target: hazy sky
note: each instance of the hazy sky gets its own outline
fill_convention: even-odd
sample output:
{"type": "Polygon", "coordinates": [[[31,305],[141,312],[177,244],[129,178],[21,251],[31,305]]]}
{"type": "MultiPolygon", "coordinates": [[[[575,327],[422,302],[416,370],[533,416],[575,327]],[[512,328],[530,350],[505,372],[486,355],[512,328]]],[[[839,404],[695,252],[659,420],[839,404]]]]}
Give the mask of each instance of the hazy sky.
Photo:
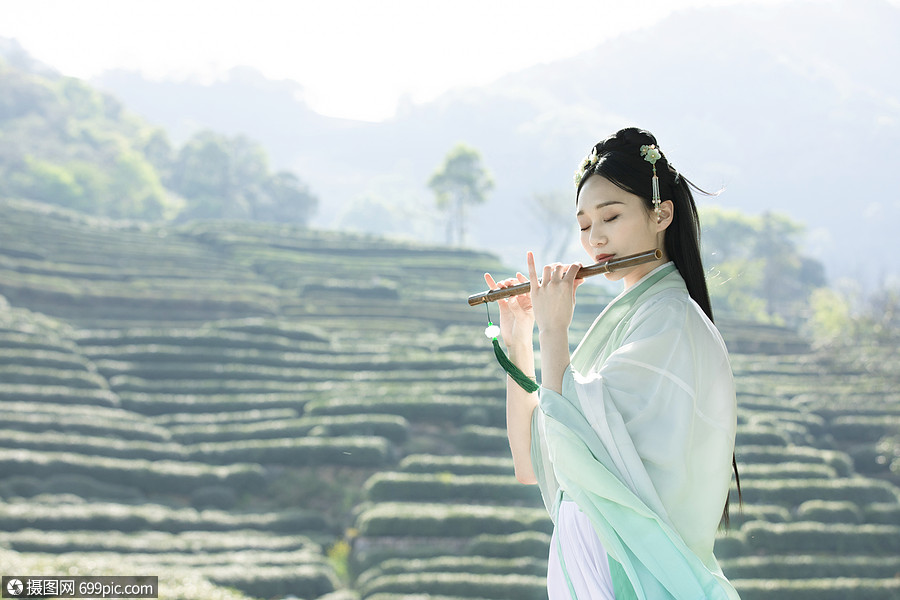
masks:
{"type": "Polygon", "coordinates": [[[113,67],[141,71],[149,77],[210,80],[235,65],[253,66],[270,78],[295,80],[303,85],[305,99],[314,110],[327,115],[377,121],[391,116],[402,95],[416,102],[430,100],[453,86],[486,84],[503,74],[584,51],[617,34],[647,26],[676,10],[695,6],[776,3],[784,0],[507,0],[314,0],[152,0],[0,0],[0,37],[16,38],[31,55],[68,75],[89,79],[113,67]]]}

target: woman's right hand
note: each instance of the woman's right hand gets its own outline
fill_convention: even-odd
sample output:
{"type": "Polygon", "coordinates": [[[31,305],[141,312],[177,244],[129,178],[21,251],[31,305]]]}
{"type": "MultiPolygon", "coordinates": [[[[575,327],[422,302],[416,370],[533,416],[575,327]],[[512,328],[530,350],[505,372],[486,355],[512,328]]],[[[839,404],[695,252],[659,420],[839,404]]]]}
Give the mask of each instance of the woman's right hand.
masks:
{"type": "MultiPolygon", "coordinates": [[[[500,316],[499,324],[503,340],[507,347],[520,347],[524,345],[532,346],[535,318],[530,293],[527,292],[516,296],[497,300],[500,316]]],[[[511,278],[496,282],[489,273],[485,273],[484,277],[489,289],[502,289],[528,281],[522,273],[517,273],[515,278],[511,278]]]]}

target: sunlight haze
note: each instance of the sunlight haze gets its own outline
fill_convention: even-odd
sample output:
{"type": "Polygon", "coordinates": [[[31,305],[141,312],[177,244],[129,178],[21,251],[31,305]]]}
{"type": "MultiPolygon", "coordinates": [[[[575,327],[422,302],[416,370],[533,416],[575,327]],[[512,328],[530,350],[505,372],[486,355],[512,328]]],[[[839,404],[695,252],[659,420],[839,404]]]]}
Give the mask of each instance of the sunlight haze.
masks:
{"type": "MultiPolygon", "coordinates": [[[[67,75],[90,79],[112,69],[136,70],[153,79],[192,79],[211,82],[236,66],[251,66],[269,78],[294,80],[304,87],[304,100],[315,111],[330,116],[377,122],[393,115],[399,101],[426,102],[455,87],[483,85],[507,73],[583,52],[618,34],[650,26],[675,10],[704,6],[722,6],[740,4],[730,0],[646,0],[631,2],[568,0],[553,3],[539,2],[463,0],[452,4],[405,0],[325,2],[164,0],[151,3],[92,0],[77,2],[38,0],[0,3],[0,36],[17,40],[32,56],[67,75]]],[[[747,0],[741,4],[773,4],[781,0],[747,0]]]]}

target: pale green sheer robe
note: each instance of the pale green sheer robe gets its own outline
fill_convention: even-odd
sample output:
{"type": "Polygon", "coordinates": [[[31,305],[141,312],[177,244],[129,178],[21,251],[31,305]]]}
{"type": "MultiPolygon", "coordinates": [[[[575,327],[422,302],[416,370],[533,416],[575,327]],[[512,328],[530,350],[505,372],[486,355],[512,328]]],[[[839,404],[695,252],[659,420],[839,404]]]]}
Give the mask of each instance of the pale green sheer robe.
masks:
{"type": "Polygon", "coordinates": [[[563,378],[562,395],[542,387],[532,423],[532,462],[547,508],[555,522],[562,496],[574,501],[587,516],[607,552],[616,599],[736,600],[739,596],[722,574],[712,550],[730,483],[736,424],[735,387],[726,348],[716,328],[689,295],[673,262],[654,270],[614,300],[597,319],[574,353],[563,378]]]}

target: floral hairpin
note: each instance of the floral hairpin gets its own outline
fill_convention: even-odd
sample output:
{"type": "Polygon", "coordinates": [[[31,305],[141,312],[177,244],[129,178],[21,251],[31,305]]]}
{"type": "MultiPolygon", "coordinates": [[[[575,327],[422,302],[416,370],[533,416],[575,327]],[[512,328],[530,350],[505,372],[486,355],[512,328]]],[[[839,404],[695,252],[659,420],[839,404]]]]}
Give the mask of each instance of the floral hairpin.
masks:
{"type": "Polygon", "coordinates": [[[594,147],[590,155],[587,156],[582,162],[579,168],[575,171],[574,182],[576,189],[577,189],[586,172],[599,161],[599,156],[597,153],[596,147],[594,147]]]}
{"type": "Polygon", "coordinates": [[[640,152],[644,159],[651,164],[653,173],[652,178],[652,201],[654,206],[654,210],[658,218],[661,219],[661,212],[660,208],[661,200],[659,190],[658,178],[655,165],[656,161],[660,159],[662,155],[655,145],[644,145],[640,147],[640,152]]]}

